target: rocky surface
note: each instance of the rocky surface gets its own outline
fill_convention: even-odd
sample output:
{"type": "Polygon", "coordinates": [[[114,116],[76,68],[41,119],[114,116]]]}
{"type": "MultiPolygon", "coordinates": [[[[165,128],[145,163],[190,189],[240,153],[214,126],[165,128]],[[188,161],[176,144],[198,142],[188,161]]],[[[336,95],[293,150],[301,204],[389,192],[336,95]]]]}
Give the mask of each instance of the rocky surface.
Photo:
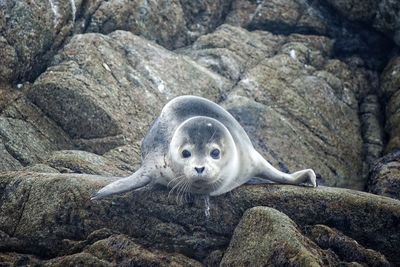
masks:
{"type": "Polygon", "coordinates": [[[395,56],[397,57],[393,57],[385,68],[381,76],[381,80],[382,86],[380,87],[380,91],[383,96],[383,100],[385,104],[386,115],[387,121],[386,119],[385,130],[389,136],[389,141],[386,148],[386,152],[390,152],[400,148],[400,56],[395,56]]]}
{"type": "Polygon", "coordinates": [[[234,232],[233,236],[221,262],[220,266],[294,266],[297,264],[301,266],[322,266],[335,265],[337,261],[332,253],[326,252],[321,250],[312,242],[301,234],[296,225],[291,219],[284,214],[274,209],[265,207],[255,207],[246,211],[234,232]]]}
{"type": "Polygon", "coordinates": [[[211,217],[205,217],[204,199],[190,197],[181,204],[163,188],[157,186],[95,202],[89,201],[90,194],[116,177],[128,175],[140,166],[140,143],[149,126],[167,101],[178,95],[191,94],[203,96],[220,104],[233,114],[246,130],[258,151],[275,166],[286,172],[307,168],[315,168],[319,184],[364,190],[399,199],[400,100],[399,19],[399,2],[389,0],[374,1],[332,0],[327,1],[279,0],[264,1],[242,0],[218,1],[138,1],[70,0],[29,1],[0,0],[0,265],[95,266],[131,265],[217,266],[221,263],[273,261],[290,265],[302,264],[353,266],[361,265],[378,266],[399,265],[400,203],[396,200],[356,191],[323,187],[316,189],[274,185],[243,186],[223,196],[211,199],[211,217]],[[237,251],[246,248],[251,252],[239,258],[237,251]],[[259,239],[265,246],[254,246],[253,239],[259,239]],[[269,238],[280,245],[265,242],[269,238]]]}
{"type": "Polygon", "coordinates": [[[390,153],[376,161],[375,164],[371,170],[371,176],[370,181],[368,187],[370,192],[377,194],[386,196],[398,199],[400,199],[400,151],[390,153]]]}
{"type": "MultiPolygon", "coordinates": [[[[15,251],[40,258],[58,258],[74,254],[64,261],[75,257],[88,257],[96,260],[113,261],[113,246],[122,246],[122,253],[135,253],[143,247],[179,253],[201,262],[217,256],[215,251],[227,248],[235,228],[245,211],[251,207],[267,205],[287,214],[299,227],[317,224],[322,224],[339,230],[365,247],[381,252],[392,263],[400,262],[396,248],[400,243],[400,202],[393,199],[350,190],[325,187],[315,188],[275,185],[263,185],[243,186],[225,195],[211,199],[210,217],[206,218],[204,202],[201,198],[188,200],[182,204],[177,204],[175,196],[168,197],[168,190],[157,186],[94,202],[89,200],[91,194],[98,188],[110,181],[110,178],[90,175],[66,174],[42,174],[25,172],[1,174],[0,185],[0,217],[2,236],[0,249],[3,253],[15,251]],[[99,259],[94,247],[106,250],[99,259]]],[[[277,218],[285,217],[285,222],[294,229],[287,216],[281,214],[277,218]]],[[[359,249],[360,258],[365,250],[359,249]]],[[[303,239],[298,231],[298,238],[303,239]]]]}

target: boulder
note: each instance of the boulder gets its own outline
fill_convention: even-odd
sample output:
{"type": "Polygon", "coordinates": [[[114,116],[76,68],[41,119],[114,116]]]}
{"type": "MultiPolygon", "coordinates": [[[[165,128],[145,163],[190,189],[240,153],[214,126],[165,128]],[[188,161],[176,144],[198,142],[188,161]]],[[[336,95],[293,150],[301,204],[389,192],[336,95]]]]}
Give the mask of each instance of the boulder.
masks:
{"type": "Polygon", "coordinates": [[[124,31],[116,31],[109,35],[93,34],[75,35],[64,49],[55,59],[52,66],[36,80],[28,95],[29,99],[66,132],[81,149],[100,153],[104,153],[113,148],[127,144],[132,144],[141,140],[151,123],[159,113],[166,102],[175,96],[186,94],[194,94],[204,96],[215,101],[230,84],[227,80],[199,65],[187,57],[175,54],[147,40],[124,31]]]}
{"type": "Polygon", "coordinates": [[[135,171],[134,170],[133,167],[123,162],[111,159],[106,158],[102,156],[94,154],[89,152],[76,150],[61,150],[59,151],[53,152],[51,156],[46,160],[46,164],[62,173],[77,173],[96,174],[106,176],[127,176],[135,171]]]}
{"type": "Polygon", "coordinates": [[[395,150],[400,149],[400,84],[400,56],[394,56],[389,62],[383,71],[380,78],[381,80],[381,84],[380,91],[385,104],[386,118],[385,130],[389,136],[389,140],[386,149],[387,153],[395,150]]]}
{"type": "Polygon", "coordinates": [[[198,63],[231,80],[234,86],[224,94],[222,104],[243,126],[256,147],[273,165],[278,166],[284,171],[292,171],[311,167],[319,174],[321,183],[325,185],[364,189],[368,172],[364,167],[368,155],[374,159],[381,155],[373,149],[364,154],[364,145],[371,143],[370,139],[374,138],[377,144],[383,144],[380,125],[373,124],[379,114],[372,113],[370,125],[376,126],[364,131],[366,136],[360,133],[363,122],[359,116],[358,103],[368,94],[373,92],[377,85],[373,80],[377,78],[377,74],[351,62],[347,63],[336,59],[329,59],[333,49],[333,42],[328,38],[319,36],[294,34],[288,36],[276,35],[263,31],[249,32],[241,28],[223,24],[213,33],[201,37],[191,46],[177,51],[193,58],[198,63]]]}
{"type": "Polygon", "coordinates": [[[235,230],[228,248],[225,253],[220,266],[332,266],[337,264],[337,260],[333,254],[319,249],[317,245],[302,235],[295,223],[288,217],[284,214],[274,209],[265,207],[255,207],[246,211],[235,230]]]}
{"type": "Polygon", "coordinates": [[[88,32],[98,32],[106,34],[110,33],[116,30],[125,30],[153,41],[169,49],[171,49],[185,46],[191,43],[200,36],[212,31],[219,25],[226,15],[233,0],[225,1],[180,1],[176,0],[159,2],[157,1],[125,1],[101,1],[100,5],[92,15],[90,22],[86,30],[88,32]]]}
{"type": "Polygon", "coordinates": [[[210,217],[206,216],[204,201],[201,197],[190,198],[180,205],[176,201],[177,196],[160,186],[154,186],[97,201],[90,201],[90,195],[113,179],[99,176],[72,174],[46,174],[27,172],[12,172],[0,174],[0,230],[9,238],[2,238],[2,252],[17,251],[24,254],[32,254],[40,258],[55,258],[88,251],[84,249],[98,240],[107,239],[111,233],[119,233],[134,239],[136,244],[165,251],[179,253],[198,261],[211,260],[217,251],[226,249],[236,226],[247,209],[258,206],[268,206],[283,212],[300,227],[308,225],[322,224],[337,229],[367,248],[373,249],[385,255],[388,261],[394,264],[399,264],[400,260],[397,248],[400,243],[400,201],[353,190],[325,187],[313,188],[279,185],[262,185],[242,186],[227,194],[210,199],[210,217]],[[104,228],[111,229],[96,235],[92,233],[104,228]]]}
{"type": "Polygon", "coordinates": [[[389,267],[390,265],[385,256],[380,253],[370,249],[367,249],[351,238],[350,238],[339,231],[335,229],[332,229],[324,225],[316,225],[312,227],[308,227],[307,231],[307,235],[319,246],[323,249],[329,249],[338,255],[340,259],[346,262],[356,262],[363,266],[385,266],[389,267]]]}
{"type": "MultiPolygon", "coordinates": [[[[287,35],[295,33],[302,33],[300,34],[327,36],[335,40],[334,51],[337,56],[341,58],[351,55],[358,55],[362,57],[368,65],[374,68],[381,68],[386,61],[388,54],[382,54],[383,49],[388,52],[395,46],[391,38],[397,40],[397,33],[393,33],[399,30],[398,20],[392,15],[397,12],[387,10],[382,13],[383,20],[385,20],[385,14],[391,13],[392,14],[387,20],[394,23],[388,27],[385,26],[373,28],[374,20],[373,18],[378,16],[377,13],[378,8],[372,8],[378,5],[376,1],[366,0],[360,1],[345,1],[341,0],[321,1],[287,0],[254,1],[250,0],[238,0],[233,2],[232,7],[226,18],[225,23],[245,28],[252,31],[257,30],[267,31],[277,34],[282,34],[287,35]],[[365,16],[364,20],[353,18],[359,15],[365,16]],[[387,37],[375,29],[377,29],[383,32],[389,32],[387,37]],[[398,30],[389,30],[389,28],[398,30]]],[[[386,1],[381,1],[380,7],[385,6],[385,8],[390,6],[396,8],[397,4],[386,1]]]]}
{"type": "Polygon", "coordinates": [[[53,151],[72,148],[72,143],[67,135],[58,127],[56,123],[48,119],[36,106],[29,102],[23,94],[6,89],[0,88],[1,97],[0,102],[0,171],[17,170],[25,166],[41,163],[46,160],[49,154],[53,151]]]}
{"type": "Polygon", "coordinates": [[[400,4],[398,1],[384,0],[379,1],[367,0],[358,1],[352,0],[353,1],[341,0],[328,0],[327,2],[333,6],[341,14],[350,20],[365,23],[384,33],[393,38],[397,45],[400,45],[400,20],[399,16],[400,4]]]}
{"type": "Polygon", "coordinates": [[[0,56],[2,59],[2,63],[0,67],[0,82],[14,83],[20,81],[33,80],[42,72],[46,69],[47,63],[56,52],[67,36],[71,33],[74,26],[76,16],[76,12],[80,7],[82,0],[63,1],[51,0],[49,1],[1,1],[0,6],[0,56]]]}
{"type": "Polygon", "coordinates": [[[370,179],[368,184],[368,188],[369,192],[394,198],[400,199],[400,150],[388,154],[376,161],[371,170],[370,179]]]}

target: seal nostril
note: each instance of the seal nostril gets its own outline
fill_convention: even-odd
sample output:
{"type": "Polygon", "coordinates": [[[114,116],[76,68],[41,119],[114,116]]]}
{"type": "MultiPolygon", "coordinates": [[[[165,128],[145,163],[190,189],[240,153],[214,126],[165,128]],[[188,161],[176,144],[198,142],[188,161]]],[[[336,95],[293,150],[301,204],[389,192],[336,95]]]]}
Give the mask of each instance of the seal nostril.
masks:
{"type": "Polygon", "coordinates": [[[205,167],[195,167],[196,172],[199,174],[200,174],[204,171],[205,167]]]}

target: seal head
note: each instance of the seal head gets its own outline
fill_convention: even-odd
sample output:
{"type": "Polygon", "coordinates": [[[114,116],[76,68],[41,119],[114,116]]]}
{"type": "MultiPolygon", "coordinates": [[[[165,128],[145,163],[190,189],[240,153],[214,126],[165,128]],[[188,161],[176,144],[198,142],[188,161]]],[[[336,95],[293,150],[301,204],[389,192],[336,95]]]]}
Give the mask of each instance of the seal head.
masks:
{"type": "Polygon", "coordinates": [[[215,190],[237,166],[237,151],[235,143],[228,129],[221,123],[213,118],[201,116],[195,116],[183,122],[175,131],[171,140],[168,154],[171,168],[178,177],[174,180],[173,184],[185,183],[188,188],[188,191],[196,193],[209,193],[215,190]]]}

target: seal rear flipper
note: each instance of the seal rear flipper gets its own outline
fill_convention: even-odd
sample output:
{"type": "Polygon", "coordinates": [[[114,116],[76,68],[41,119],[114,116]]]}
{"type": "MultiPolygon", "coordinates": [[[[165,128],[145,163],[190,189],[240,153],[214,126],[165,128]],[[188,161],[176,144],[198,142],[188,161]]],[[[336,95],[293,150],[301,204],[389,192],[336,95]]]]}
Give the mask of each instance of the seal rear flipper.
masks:
{"type": "Polygon", "coordinates": [[[278,183],[287,184],[298,185],[302,183],[309,182],[314,187],[318,186],[317,185],[315,172],[311,169],[307,169],[298,171],[291,174],[285,173],[275,168],[257,152],[258,156],[257,172],[255,176],[272,181],[278,183]]]}
{"type": "Polygon", "coordinates": [[[151,182],[151,178],[143,172],[141,168],[130,176],[125,178],[123,178],[109,184],[101,189],[91,197],[91,200],[95,200],[103,198],[107,196],[115,194],[122,193],[143,187],[150,183],[151,182]]]}

